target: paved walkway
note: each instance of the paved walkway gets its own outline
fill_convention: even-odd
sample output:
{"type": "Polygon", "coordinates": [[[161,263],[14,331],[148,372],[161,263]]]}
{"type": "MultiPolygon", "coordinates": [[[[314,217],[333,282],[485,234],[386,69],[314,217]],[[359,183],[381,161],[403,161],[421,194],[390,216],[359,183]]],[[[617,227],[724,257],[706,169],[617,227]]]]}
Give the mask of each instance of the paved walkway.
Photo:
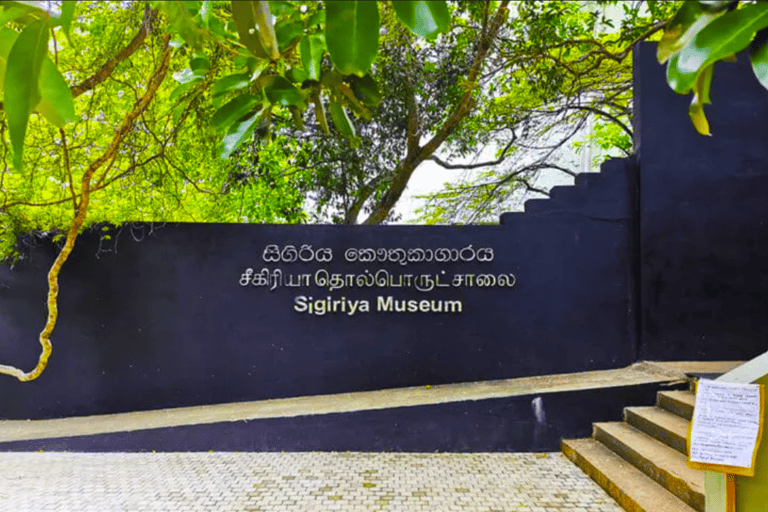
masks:
{"type": "Polygon", "coordinates": [[[150,454],[0,453],[0,511],[24,512],[265,511],[385,511],[570,512],[622,512],[615,501],[559,453],[542,454],[514,453],[490,454],[318,453],[162,453],[150,454]]]}

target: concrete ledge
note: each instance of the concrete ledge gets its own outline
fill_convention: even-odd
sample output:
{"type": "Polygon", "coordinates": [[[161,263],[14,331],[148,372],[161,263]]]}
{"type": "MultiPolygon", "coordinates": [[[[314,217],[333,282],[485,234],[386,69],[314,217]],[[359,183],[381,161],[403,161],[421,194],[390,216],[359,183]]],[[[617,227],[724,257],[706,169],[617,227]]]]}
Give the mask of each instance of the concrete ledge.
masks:
{"type": "Polygon", "coordinates": [[[95,434],[177,426],[272,418],[306,416],[435,404],[604,388],[660,383],[667,384],[685,382],[685,370],[697,364],[640,362],[623,369],[540,376],[492,381],[394,389],[331,395],[322,395],[280,399],[102,415],[42,420],[12,420],[0,421],[0,442],[95,434]]]}

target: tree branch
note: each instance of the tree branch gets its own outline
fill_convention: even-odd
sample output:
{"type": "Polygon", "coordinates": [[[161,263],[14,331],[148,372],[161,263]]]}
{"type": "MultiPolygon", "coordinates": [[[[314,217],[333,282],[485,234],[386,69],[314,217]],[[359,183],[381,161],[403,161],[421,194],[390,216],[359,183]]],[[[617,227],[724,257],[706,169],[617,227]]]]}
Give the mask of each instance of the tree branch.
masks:
{"type": "Polygon", "coordinates": [[[130,130],[135,121],[153,99],[168,70],[170,55],[170,36],[166,35],[163,39],[163,55],[160,63],[149,80],[145,94],[135,103],[133,108],[125,117],[106,151],[89,165],[82,178],[81,183],[80,199],[75,208],[75,215],[69,228],[64,246],[55,260],[48,274],[48,316],[46,324],[39,336],[39,341],[42,348],[37,365],[29,373],[12,366],[0,365],[0,373],[15,377],[22,382],[30,381],[38,378],[47,365],[52,349],[50,337],[56,324],[58,313],[57,303],[58,291],[58,278],[61,268],[70,255],[79,232],[85,221],[91,192],[90,183],[92,178],[98,169],[106,163],[114,161],[120,145],[130,130]]]}
{"type": "Polygon", "coordinates": [[[63,161],[65,168],[67,176],[68,184],[73,205],[73,209],[77,209],[77,195],[74,188],[74,184],[71,169],[70,163],[69,154],[65,132],[62,127],[59,129],[61,140],[63,157],[63,161]]]}
{"type": "Polygon", "coordinates": [[[414,89],[409,84],[407,91],[407,99],[408,120],[407,139],[407,155],[412,155],[418,152],[421,133],[418,112],[418,107],[416,102],[414,89]]]}
{"type": "Polygon", "coordinates": [[[446,169],[461,169],[466,170],[475,169],[483,167],[494,166],[501,164],[505,160],[507,151],[510,149],[516,140],[516,137],[513,136],[512,140],[509,141],[503,150],[500,157],[492,161],[470,164],[451,164],[444,161],[435,155],[430,156],[429,159],[434,161],[442,167],[446,169]]]}
{"type": "Polygon", "coordinates": [[[104,63],[96,73],[79,84],[74,85],[70,88],[73,98],[74,98],[92,89],[107,79],[112,73],[117,65],[121,62],[129,58],[144,42],[148,34],[153,20],[156,13],[149,5],[145,5],[141,28],[139,31],[124,49],[104,63]]]}
{"type": "Polygon", "coordinates": [[[573,105],[569,105],[564,108],[569,109],[581,110],[591,112],[596,114],[607,118],[616,124],[621,128],[631,137],[633,137],[633,132],[623,122],[613,115],[599,109],[589,106],[573,105]]]}
{"type": "Polygon", "coordinates": [[[465,83],[466,91],[444,123],[438,129],[433,137],[423,146],[419,147],[413,152],[409,151],[399,164],[400,169],[393,178],[392,183],[388,190],[374,206],[371,213],[363,224],[379,224],[385,220],[401,196],[416,167],[435,153],[435,152],[458,127],[462,120],[470,114],[476,103],[472,93],[479,87],[477,80],[484,62],[489,52],[508,11],[507,6],[510,0],[502,0],[487,30],[482,30],[479,39],[473,65],[465,83]]]}

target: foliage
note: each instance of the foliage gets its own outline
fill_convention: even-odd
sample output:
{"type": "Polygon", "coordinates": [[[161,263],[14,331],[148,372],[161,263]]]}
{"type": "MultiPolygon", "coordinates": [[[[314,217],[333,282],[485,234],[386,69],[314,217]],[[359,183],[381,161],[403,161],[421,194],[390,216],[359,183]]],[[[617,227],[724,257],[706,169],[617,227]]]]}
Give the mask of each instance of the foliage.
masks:
{"type": "Polygon", "coordinates": [[[463,171],[462,179],[446,185],[442,191],[429,195],[421,212],[420,222],[429,223],[487,221],[498,217],[520,193],[535,192],[546,194],[547,190],[535,185],[542,170],[574,175],[580,170],[570,154],[586,150],[588,143],[602,154],[631,154],[632,76],[631,50],[635,42],[659,36],[661,29],[680,3],[670,2],[518,2],[487,67],[496,71],[485,76],[481,84],[484,93],[473,114],[461,127],[446,154],[432,159],[445,168],[463,171]],[[584,135],[590,125],[594,126],[588,141],[584,135]]]}
{"type": "Polygon", "coordinates": [[[326,109],[325,101],[317,102],[290,125],[272,121],[277,133],[287,134],[313,149],[297,155],[298,168],[314,170],[308,189],[309,205],[317,220],[351,223],[379,223],[394,218],[393,210],[415,169],[434,154],[461,126],[473,110],[482,91],[477,84],[500,29],[508,15],[507,3],[462,3],[444,6],[445,12],[441,15],[441,2],[426,4],[408,3],[405,7],[431,12],[433,24],[414,23],[402,4],[381,3],[379,11],[379,36],[378,57],[368,74],[341,76],[331,66],[333,58],[322,61],[321,82],[348,84],[357,100],[369,111],[333,107],[333,91],[328,92],[330,100],[326,109]],[[326,110],[330,113],[335,125],[330,131],[333,137],[324,136],[327,127],[324,122],[326,110]],[[443,18],[447,20],[444,32],[435,34],[443,18]],[[417,37],[419,33],[435,40],[417,37]]]}
{"type": "MultiPolygon", "coordinates": [[[[29,372],[0,364],[0,371],[24,381],[36,379],[44,369],[51,352],[50,336],[57,320],[58,275],[82,228],[106,220],[116,224],[129,220],[304,221],[302,189],[307,172],[285,173],[299,147],[295,140],[270,134],[272,120],[282,123],[286,114],[301,126],[301,114],[312,104],[323,131],[329,132],[321,93],[326,100],[335,130],[356,144],[355,131],[346,110],[366,119],[381,97],[367,72],[378,52],[378,5],[370,2],[318,2],[214,1],[103,3],[63,1],[40,4],[0,1],[0,82],[3,100],[0,121],[3,165],[0,174],[0,260],[12,255],[16,235],[38,229],[67,235],[48,275],[48,319],[39,339],[42,349],[38,365],[29,372]],[[141,27],[126,44],[125,27],[141,27]],[[324,65],[327,54],[334,66],[324,65]]],[[[445,6],[402,5],[399,10],[415,32],[434,37],[445,28],[445,6]]]]}
{"type": "Polygon", "coordinates": [[[614,33],[599,32],[598,27],[611,21],[575,2],[455,2],[277,1],[151,0],[144,2],[0,2],[0,82],[3,102],[0,114],[0,259],[10,255],[17,234],[34,230],[53,231],[62,238],[62,249],[49,274],[48,321],[39,339],[43,349],[38,366],[31,373],[0,365],[0,371],[24,380],[35,379],[46,365],[56,318],[57,276],[81,230],[98,222],[153,221],[298,222],[306,220],[305,196],[314,202],[316,218],[377,224],[393,217],[393,210],[417,167],[430,159],[450,168],[437,154],[450,158],[471,156],[478,146],[498,144],[498,164],[470,189],[463,189],[448,213],[474,208],[480,213],[521,185],[532,172],[552,166],[550,147],[534,161],[506,168],[510,156],[524,154],[530,146],[555,134],[561,139],[549,146],[563,147],[591,115],[627,130],[630,112],[627,61],[632,42],[658,31],[669,4],[649,1],[647,15],[621,2],[602,2],[624,7],[622,26],[614,33]]]}
{"type": "MultiPolygon", "coordinates": [[[[477,38],[479,25],[467,26],[455,12],[448,32],[431,44],[416,39],[398,23],[393,9],[383,8],[382,13],[382,30],[378,59],[371,72],[377,89],[387,92],[373,111],[372,121],[358,123],[359,145],[352,147],[339,137],[324,137],[316,125],[307,122],[305,130],[292,132],[314,150],[300,156],[300,166],[315,170],[310,185],[311,208],[316,219],[350,224],[356,223],[362,215],[370,215],[390,189],[392,181],[404,172],[402,163],[409,150],[409,134],[411,139],[410,152],[415,152],[421,142],[444,124],[467,90],[461,83],[472,67],[472,44],[477,38]]],[[[394,215],[389,211],[387,220],[394,220],[394,215]]]]}
{"type": "Polygon", "coordinates": [[[737,53],[749,47],[750,58],[755,75],[764,87],[768,88],[768,11],[768,3],[763,2],[715,1],[696,0],[683,3],[666,28],[658,48],[658,59],[660,63],[667,62],[667,81],[674,91],[681,94],[694,93],[688,113],[696,130],[702,135],[710,135],[709,124],[704,112],[704,105],[710,103],[710,89],[715,63],[734,60],[737,53]]]}

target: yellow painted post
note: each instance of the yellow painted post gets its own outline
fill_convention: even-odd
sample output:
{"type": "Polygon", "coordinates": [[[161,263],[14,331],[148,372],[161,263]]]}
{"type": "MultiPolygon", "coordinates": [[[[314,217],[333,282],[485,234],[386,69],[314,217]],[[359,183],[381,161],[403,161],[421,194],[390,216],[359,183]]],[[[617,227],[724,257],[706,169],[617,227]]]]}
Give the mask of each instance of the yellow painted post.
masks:
{"type": "Polygon", "coordinates": [[[736,488],[736,476],[731,474],[726,474],[726,512],[736,512],[736,500],[735,496],[736,488]]]}
{"type": "MultiPolygon", "coordinates": [[[[768,439],[764,438],[759,447],[758,452],[755,469],[755,475],[749,478],[738,476],[735,479],[736,505],[736,511],[741,512],[765,512],[768,508],[768,439]]],[[[754,382],[760,384],[768,384],[768,375],[764,375],[760,378],[754,382]]]]}
{"type": "MultiPolygon", "coordinates": [[[[758,449],[755,469],[755,473],[753,477],[734,476],[711,472],[705,472],[705,512],[766,512],[768,508],[768,437],[764,437],[758,449]]],[[[751,383],[768,385],[768,351],[754,359],[721,376],[717,381],[739,383],[751,383]]],[[[763,403],[766,408],[768,403],[763,403]]],[[[765,396],[764,402],[768,400],[765,396]]],[[[763,410],[768,411],[768,407],[763,410]]]]}

